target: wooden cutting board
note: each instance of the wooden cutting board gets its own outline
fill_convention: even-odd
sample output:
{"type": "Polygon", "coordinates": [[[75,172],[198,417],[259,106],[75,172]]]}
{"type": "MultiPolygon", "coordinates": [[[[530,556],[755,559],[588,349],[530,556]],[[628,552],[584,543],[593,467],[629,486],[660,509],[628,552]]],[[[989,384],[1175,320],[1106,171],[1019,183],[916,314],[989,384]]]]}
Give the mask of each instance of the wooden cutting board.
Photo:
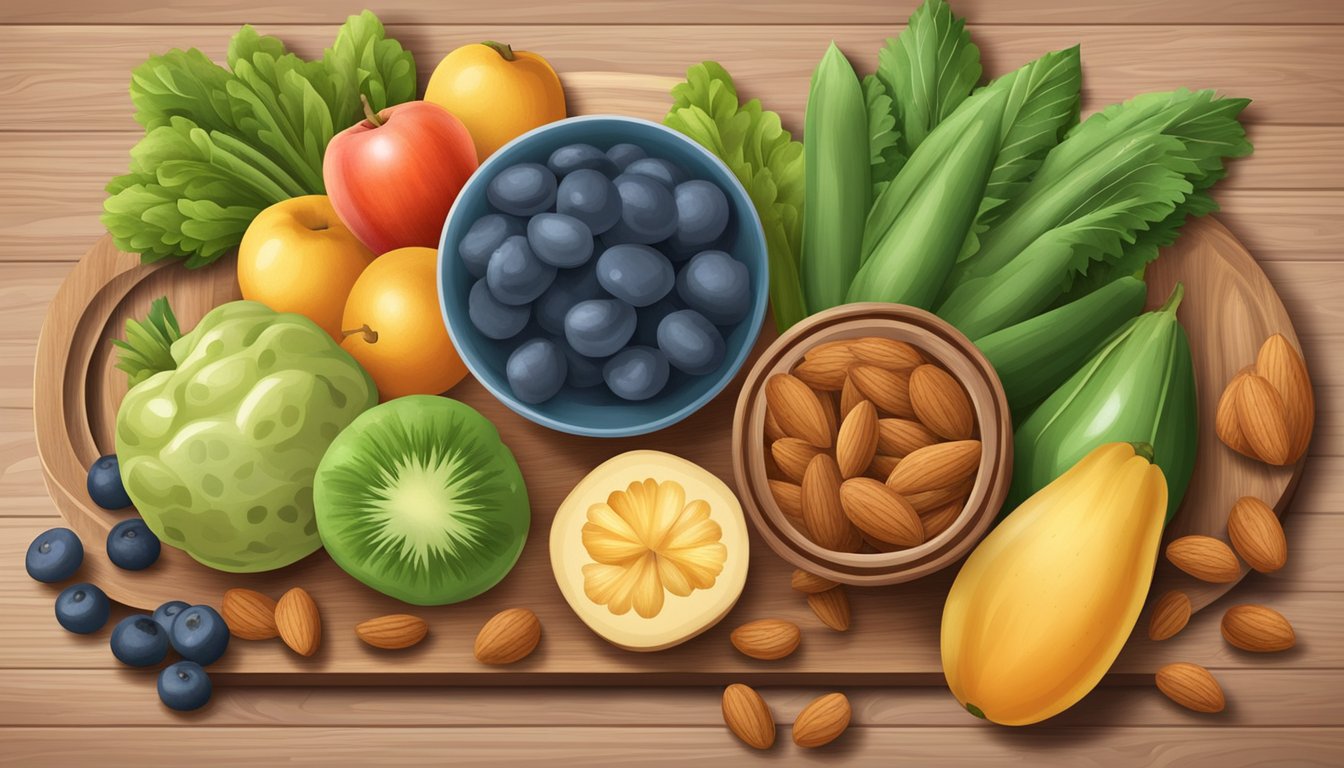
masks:
{"type": "MultiPolygon", "coordinates": [[[[224,590],[248,586],[276,597],[294,585],[311,591],[322,610],[324,632],[322,652],[305,660],[278,643],[236,641],[211,672],[239,681],[326,683],[617,684],[705,684],[744,681],[757,683],[898,684],[941,683],[937,626],[953,570],[895,587],[850,591],[855,616],[851,632],[837,634],[823,627],[789,586],[790,569],[753,536],[750,575],[739,605],[718,627],[679,647],[649,655],[616,650],[588,630],[571,611],[552,580],[547,543],[552,513],[577,480],[605,459],[633,448],[657,448],[697,462],[732,485],[728,439],[741,376],[705,409],[677,426],[644,437],[610,440],[575,437],[545,430],[513,414],[470,379],[448,393],[478,409],[496,424],[521,465],[532,503],[533,527],[516,569],[495,589],[462,605],[409,609],[430,622],[430,638],[410,651],[375,652],[355,639],[353,625],[372,616],[408,611],[408,607],[349,578],[322,552],[275,573],[235,575],[210,570],[167,546],[159,562],[145,572],[123,572],[108,563],[103,545],[110,527],[134,512],[108,513],[90,503],[85,488],[86,468],[101,454],[112,452],[115,412],[127,388],[125,375],[115,369],[111,340],[122,335],[126,318],[143,316],[153,298],[167,295],[184,329],[192,327],[207,310],[239,296],[232,258],[193,272],[174,262],[144,265],[103,238],[84,256],[58,291],[45,319],[36,359],[35,415],[38,449],[49,490],[63,516],[86,544],[84,576],[121,603],[148,609],[172,598],[218,606],[224,590]],[[478,628],[497,611],[513,606],[531,607],[543,621],[544,639],[536,654],[509,668],[484,668],[471,655],[478,628]],[[737,654],[727,639],[732,627],[764,616],[792,620],[805,629],[801,650],[782,662],[758,662],[737,654]]],[[[1179,313],[1190,334],[1200,389],[1201,444],[1195,479],[1170,535],[1199,531],[1222,537],[1226,512],[1235,496],[1254,492],[1283,511],[1302,468],[1271,469],[1241,458],[1215,442],[1211,418],[1223,382],[1253,358],[1260,340],[1273,331],[1297,341],[1282,303],[1253,259],[1220,223],[1207,219],[1189,224],[1181,241],[1160,260],[1150,279],[1152,304],[1159,305],[1176,279],[1186,283],[1186,299],[1179,313]]],[[[665,109],[671,78],[578,72],[565,78],[574,113],[616,112],[658,119],[665,109]]],[[[1135,640],[1114,668],[1117,674],[1149,673],[1166,660],[1145,640],[1135,640]]],[[[1154,593],[1176,585],[1190,589],[1199,608],[1232,586],[1192,586],[1164,567],[1154,593]]],[[[776,338],[766,327],[756,352],[776,338]]]]}

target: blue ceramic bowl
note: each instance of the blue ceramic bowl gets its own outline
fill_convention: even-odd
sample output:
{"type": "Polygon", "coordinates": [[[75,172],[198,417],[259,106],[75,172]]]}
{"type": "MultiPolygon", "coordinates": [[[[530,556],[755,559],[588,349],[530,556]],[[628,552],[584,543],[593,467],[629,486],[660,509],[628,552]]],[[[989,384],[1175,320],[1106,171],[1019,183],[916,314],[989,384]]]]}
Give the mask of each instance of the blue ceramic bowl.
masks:
{"type": "Polygon", "coordinates": [[[754,346],[768,301],[767,254],[763,228],[747,194],[732,172],[716,157],[685,136],[654,122],[621,116],[583,116],[544,125],[515,139],[487,159],[465,184],[447,218],[439,246],[438,273],[440,305],[454,345],[472,374],[484,387],[515,412],[536,423],[565,433],[601,437],[625,437],[653,432],[683,420],[714,398],[736,375],[754,346]],[[724,249],[747,266],[753,290],[750,313],[726,337],[726,358],[716,371],[695,377],[674,370],[666,388],[654,398],[639,402],[623,401],[601,385],[586,389],[563,388],[556,396],[540,404],[528,404],[514,397],[504,372],[508,356],[519,343],[541,333],[533,322],[516,338],[500,342],[483,336],[468,318],[467,296],[474,281],[457,255],[459,241],[478,218],[492,211],[486,200],[486,185],[503,169],[521,162],[545,163],[553,150],[572,143],[588,143],[603,149],[624,141],[642,146],[651,157],[665,158],[685,168],[691,177],[713,181],[726,193],[732,213],[724,249]]]}

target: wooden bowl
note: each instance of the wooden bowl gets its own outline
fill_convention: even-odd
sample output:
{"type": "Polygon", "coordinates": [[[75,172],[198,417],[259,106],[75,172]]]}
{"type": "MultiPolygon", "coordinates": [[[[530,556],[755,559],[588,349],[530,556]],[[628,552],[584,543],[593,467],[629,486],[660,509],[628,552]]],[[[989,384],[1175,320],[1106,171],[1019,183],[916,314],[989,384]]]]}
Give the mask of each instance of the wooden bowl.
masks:
{"type": "Polygon", "coordinates": [[[1008,492],[1012,469],[1012,423],[1004,391],[994,369],[969,339],[936,315],[910,306],[882,303],[848,304],[818,313],[793,326],[765,350],[749,373],[742,388],[734,419],[732,455],[735,479],[741,501],[762,538],[779,556],[800,569],[846,584],[871,586],[901,583],[929,575],[959,560],[982,538],[998,514],[1008,492]],[[973,406],[983,448],[981,463],[965,509],[945,531],[916,547],[885,553],[846,553],[826,549],[808,539],[785,518],[769,491],[764,433],[766,405],[764,384],[773,374],[789,372],[813,346],[829,341],[877,336],[909,342],[949,371],[965,388],[973,406]]]}

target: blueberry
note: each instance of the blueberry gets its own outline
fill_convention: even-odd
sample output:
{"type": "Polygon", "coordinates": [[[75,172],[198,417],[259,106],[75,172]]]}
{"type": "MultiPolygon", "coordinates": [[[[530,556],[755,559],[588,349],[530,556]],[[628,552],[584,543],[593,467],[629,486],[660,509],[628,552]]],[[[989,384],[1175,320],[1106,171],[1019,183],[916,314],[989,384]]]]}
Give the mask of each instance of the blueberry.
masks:
{"type": "Polygon", "coordinates": [[[631,346],[612,357],[603,367],[604,380],[613,393],[622,399],[634,401],[646,400],[658,394],[666,384],[670,373],[667,359],[658,349],[642,346],[631,346]]]}
{"type": "Polygon", "coordinates": [[[722,235],[728,225],[729,209],[727,198],[718,186],[708,181],[692,180],[678,185],[673,192],[677,209],[677,228],[670,241],[677,251],[682,252],[709,245],[722,235]]]}
{"type": "Polygon", "coordinates": [[[580,143],[560,147],[551,154],[546,166],[558,177],[563,177],[577,170],[594,170],[612,177],[619,172],[614,162],[604,153],[593,145],[580,143]]]}
{"type": "Polygon", "coordinates": [[[594,299],[577,303],[566,313],[564,328],[566,339],[573,348],[581,354],[593,358],[603,358],[614,354],[623,348],[633,335],[636,324],[636,313],[632,306],[622,301],[613,299],[594,299]]]}
{"type": "Polygon", "coordinates": [[[604,251],[597,261],[596,272],[599,283],[610,294],[636,307],[642,307],[650,305],[667,295],[675,285],[675,274],[671,264],[661,252],[646,245],[624,244],[611,247],[604,251]]]}
{"type": "Polygon", "coordinates": [[[658,347],[657,335],[658,327],[665,316],[684,308],[674,292],[650,305],[637,310],[637,328],[634,337],[634,343],[652,347],[658,347]]]}
{"type": "Polygon", "coordinates": [[[489,289],[486,279],[482,278],[472,285],[468,298],[468,315],[474,327],[489,339],[500,340],[511,338],[519,333],[527,324],[530,314],[527,305],[515,306],[505,304],[496,299],[489,289]]]}
{"type": "Polygon", "coordinates": [[[615,145],[608,149],[606,154],[621,171],[635,161],[647,157],[645,150],[637,145],[629,143],[622,143],[615,145]]]}
{"type": "Polygon", "coordinates": [[[694,310],[681,310],[667,315],[660,324],[657,331],[658,348],[663,352],[672,366],[688,374],[701,375],[710,373],[717,369],[725,357],[725,342],[719,330],[702,315],[694,310]]]}
{"type": "Polygon", "coordinates": [[[537,259],[529,245],[526,237],[520,235],[508,237],[491,256],[486,275],[487,284],[493,296],[502,303],[514,306],[524,305],[533,301],[547,289],[555,277],[556,268],[537,259]]]}
{"type": "Polygon", "coordinates": [[[586,224],[577,218],[561,213],[543,213],[533,216],[528,224],[527,233],[528,242],[537,258],[546,263],[561,268],[573,268],[583,265],[591,258],[593,251],[593,236],[586,224]]]}
{"type": "Polygon", "coordinates": [[[509,356],[506,366],[506,374],[511,388],[515,396],[526,403],[541,403],[553,397],[566,382],[566,358],[558,346],[550,339],[536,338],[523,343],[509,356]]]}
{"type": "Polygon", "coordinates": [[[110,531],[107,541],[107,554],[114,565],[126,570],[143,570],[157,561],[161,551],[161,545],[159,540],[141,518],[131,518],[116,524],[110,531]]]}
{"type": "Polygon", "coordinates": [[[90,468],[87,479],[87,490],[92,501],[102,508],[112,510],[122,509],[131,506],[132,502],[125,489],[120,475],[118,458],[114,453],[98,458],[90,468]]]}
{"type": "Polygon", "coordinates": [[[595,170],[581,169],[568,175],[560,182],[557,193],[556,209],[559,213],[571,216],[585,223],[594,235],[608,231],[621,217],[621,201],[618,191],[610,179],[595,170]]]}
{"type": "Polygon", "coordinates": [[[643,175],[658,181],[670,190],[687,180],[688,176],[683,169],[671,162],[660,158],[644,158],[633,161],[623,169],[624,173],[643,175]]]}
{"type": "Polygon", "coordinates": [[[155,610],[152,616],[153,618],[171,638],[171,633],[172,625],[178,614],[191,606],[187,603],[179,600],[164,602],[155,610]]]}
{"type": "Polygon", "coordinates": [[[25,562],[27,572],[30,577],[40,582],[51,583],[62,581],[74,575],[82,563],[84,553],[82,544],[74,532],[67,528],[53,528],[44,532],[34,539],[27,550],[25,562]]]}
{"type": "Polygon", "coordinates": [[[229,631],[227,625],[220,615],[210,606],[196,605],[181,611],[173,622],[171,632],[172,647],[183,657],[204,666],[208,666],[223,655],[229,643],[229,631]]]}
{"type": "Polygon", "coordinates": [[[549,210],[555,204],[557,185],[556,176],[545,166],[535,163],[521,163],[500,171],[489,183],[486,191],[489,202],[501,212],[518,216],[529,216],[549,210]]]}
{"type": "Polygon", "coordinates": [[[669,188],[649,176],[636,174],[624,173],[613,180],[622,202],[621,218],[612,230],[626,242],[652,244],[666,239],[676,232],[677,216],[675,201],[669,188]]]}
{"type": "Polygon", "coordinates": [[[570,387],[578,389],[593,387],[603,382],[602,367],[605,360],[586,357],[580,354],[565,340],[562,335],[552,340],[566,357],[566,375],[565,384],[570,387]]]}
{"type": "Polygon", "coordinates": [[[468,230],[459,244],[458,253],[468,272],[475,278],[481,278],[485,276],[489,260],[494,251],[510,236],[526,234],[526,221],[518,217],[501,214],[488,214],[476,220],[468,230]]]}
{"type": "Polygon", "coordinates": [[[207,673],[200,664],[192,661],[179,661],[163,669],[159,675],[157,685],[158,695],[165,706],[177,711],[191,711],[204,706],[210,699],[212,692],[212,685],[207,673]]]}
{"type": "Polygon", "coordinates": [[[90,583],[79,583],[68,587],[60,593],[55,603],[55,615],[61,626],[72,633],[89,634],[99,631],[106,623],[110,613],[110,601],[102,590],[90,583]]]}
{"type": "Polygon", "coordinates": [[[560,335],[564,334],[564,321],[567,313],[572,306],[581,301],[606,297],[607,295],[597,281],[595,265],[591,263],[581,268],[561,271],[547,290],[534,304],[534,313],[538,323],[545,332],[560,335]]]}
{"type": "Polygon", "coordinates": [[[169,649],[169,636],[151,616],[140,614],[126,617],[117,624],[111,634],[110,643],[111,650],[117,659],[128,666],[141,667],[156,665],[165,658],[169,649]]]}
{"type": "Polygon", "coordinates": [[[751,301],[751,287],[747,267],[724,252],[711,250],[699,253],[688,262],[677,276],[677,290],[680,297],[690,308],[694,309],[715,325],[730,325],[741,321],[749,312],[751,301]]]}

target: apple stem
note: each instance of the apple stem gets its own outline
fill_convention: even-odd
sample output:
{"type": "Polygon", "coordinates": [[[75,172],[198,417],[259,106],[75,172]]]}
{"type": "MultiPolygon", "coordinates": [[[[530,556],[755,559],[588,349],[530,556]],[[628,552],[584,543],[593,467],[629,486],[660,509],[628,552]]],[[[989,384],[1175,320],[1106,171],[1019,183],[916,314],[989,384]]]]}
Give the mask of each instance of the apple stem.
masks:
{"type": "Polygon", "coordinates": [[[348,338],[355,334],[362,334],[365,342],[371,344],[377,343],[379,335],[377,331],[372,330],[366,323],[359,328],[347,330],[342,330],[342,338],[348,338]]]}
{"type": "Polygon", "coordinates": [[[516,60],[516,56],[513,50],[509,44],[493,41],[483,41],[482,44],[493,49],[506,61],[512,61],[516,60]]]}
{"type": "Polygon", "coordinates": [[[366,119],[375,127],[381,127],[384,123],[373,110],[367,96],[361,92],[360,97],[361,102],[366,119]]]}

